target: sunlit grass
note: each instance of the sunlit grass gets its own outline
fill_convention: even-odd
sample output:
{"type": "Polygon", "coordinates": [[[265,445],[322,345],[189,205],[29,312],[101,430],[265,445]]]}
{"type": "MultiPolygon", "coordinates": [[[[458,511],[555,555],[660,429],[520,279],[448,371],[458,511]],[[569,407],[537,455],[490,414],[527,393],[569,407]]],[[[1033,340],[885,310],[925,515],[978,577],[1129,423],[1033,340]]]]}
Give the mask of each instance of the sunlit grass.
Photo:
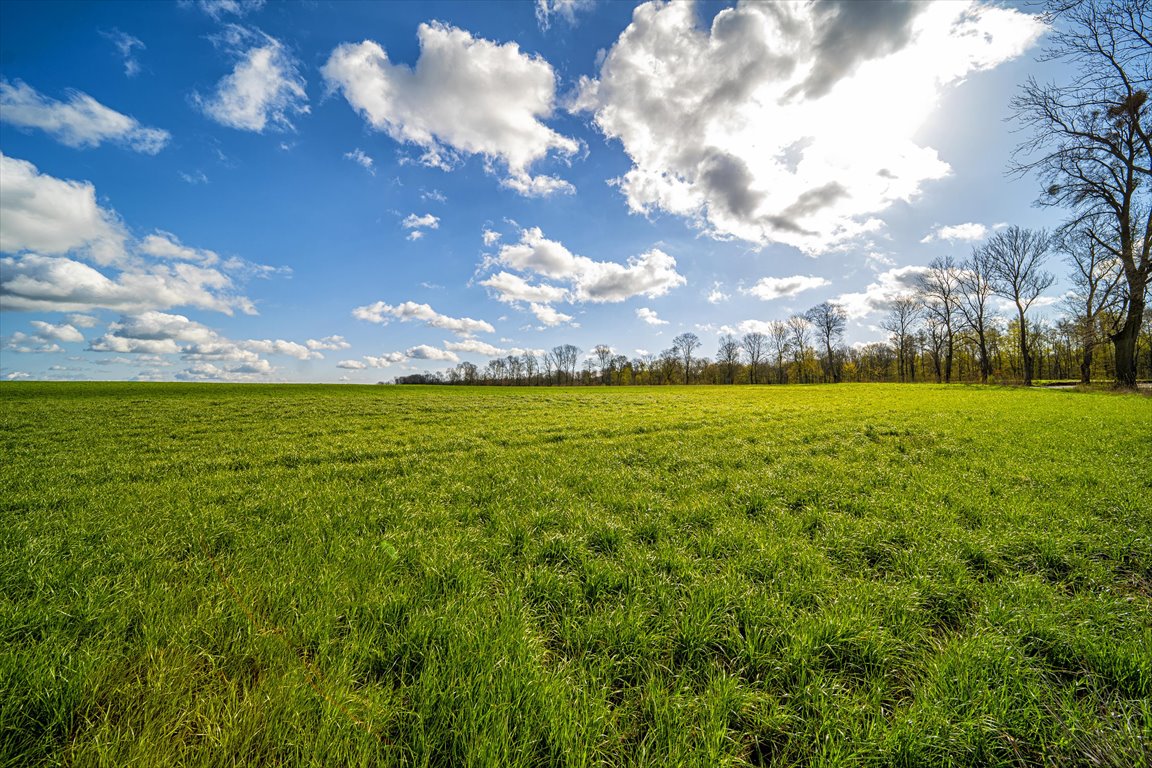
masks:
{"type": "Polygon", "coordinates": [[[1152,399],[1095,393],[897,385],[779,388],[525,389],[89,384],[8,384],[0,396],[0,764],[137,765],[717,766],[722,765],[1135,765],[1148,760],[1152,715],[1152,399]]]}

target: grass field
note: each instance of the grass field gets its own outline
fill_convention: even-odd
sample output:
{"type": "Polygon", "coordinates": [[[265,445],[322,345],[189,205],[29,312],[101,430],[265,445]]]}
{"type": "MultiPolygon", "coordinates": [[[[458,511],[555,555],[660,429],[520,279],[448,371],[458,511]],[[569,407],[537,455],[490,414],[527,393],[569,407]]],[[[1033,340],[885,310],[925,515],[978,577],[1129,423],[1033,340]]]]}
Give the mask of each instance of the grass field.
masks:
{"type": "Polygon", "coordinates": [[[0,386],[0,765],[717,766],[1147,765],[1152,747],[1152,399],[1111,394],[966,387],[898,386],[526,389],[17,383],[0,386]]]}

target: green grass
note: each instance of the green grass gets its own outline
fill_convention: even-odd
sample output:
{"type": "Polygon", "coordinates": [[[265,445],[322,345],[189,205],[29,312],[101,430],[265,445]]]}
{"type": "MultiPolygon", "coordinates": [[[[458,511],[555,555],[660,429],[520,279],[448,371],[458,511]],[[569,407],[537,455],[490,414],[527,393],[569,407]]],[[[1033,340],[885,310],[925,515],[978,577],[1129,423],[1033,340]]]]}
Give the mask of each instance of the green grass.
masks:
{"type": "Polygon", "coordinates": [[[17,383],[0,386],[0,765],[720,766],[727,765],[884,766],[1147,765],[1152,735],[1152,399],[1096,393],[967,387],[898,386],[527,389],[17,383]]]}

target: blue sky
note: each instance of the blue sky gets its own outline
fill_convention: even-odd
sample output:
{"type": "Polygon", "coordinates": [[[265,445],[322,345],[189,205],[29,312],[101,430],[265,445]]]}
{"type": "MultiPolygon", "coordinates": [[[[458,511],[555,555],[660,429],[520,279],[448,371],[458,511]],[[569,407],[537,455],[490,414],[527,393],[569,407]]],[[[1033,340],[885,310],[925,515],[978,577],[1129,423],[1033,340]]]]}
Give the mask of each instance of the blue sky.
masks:
{"type": "Polygon", "coordinates": [[[572,343],[586,350],[601,342],[630,357],[666,349],[679,332],[694,331],[711,355],[722,332],[743,333],[832,299],[849,310],[848,344],[878,340],[885,302],[908,290],[919,268],[945,253],[961,258],[999,225],[1054,226],[1060,212],[1033,207],[1038,184],[1003,173],[1015,145],[1007,103],[1025,77],[1060,78],[1055,65],[1037,63],[1044,26],[1022,6],[980,3],[633,4],[587,0],[510,3],[198,2],[0,4],[0,324],[1,378],[376,382],[404,373],[572,343]]]}

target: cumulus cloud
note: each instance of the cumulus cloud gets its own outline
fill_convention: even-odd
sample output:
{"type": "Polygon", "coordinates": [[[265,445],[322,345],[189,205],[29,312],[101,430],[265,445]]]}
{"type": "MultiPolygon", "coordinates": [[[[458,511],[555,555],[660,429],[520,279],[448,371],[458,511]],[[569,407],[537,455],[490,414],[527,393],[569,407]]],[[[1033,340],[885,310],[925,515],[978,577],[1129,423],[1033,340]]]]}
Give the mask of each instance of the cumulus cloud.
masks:
{"type": "Polygon", "coordinates": [[[494,333],[494,327],[486,321],[469,318],[455,318],[440,314],[427,304],[419,304],[409,301],[393,306],[381,301],[355,308],[352,313],[355,318],[375,323],[386,324],[395,318],[402,322],[423,321],[427,326],[451,331],[461,336],[467,337],[479,332],[494,333]]]}
{"type": "Polygon", "coordinates": [[[495,292],[498,300],[507,303],[525,302],[548,303],[563,301],[568,298],[568,289],[544,283],[532,284],[520,276],[504,271],[502,271],[485,280],[480,281],[480,285],[490,288],[495,292]]]}
{"type": "Polygon", "coordinates": [[[342,335],[333,335],[317,339],[307,339],[306,344],[308,349],[316,351],[335,351],[349,349],[351,346],[342,335]]]}
{"type": "Polygon", "coordinates": [[[573,254],[561,243],[546,239],[541,230],[536,227],[522,230],[520,243],[503,245],[495,258],[496,263],[511,268],[570,283],[569,295],[571,300],[593,302],[621,302],[631,297],[641,295],[651,298],[661,296],[686,282],[685,278],[677,272],[675,259],[659,249],[652,249],[638,256],[630,257],[626,264],[595,261],[589,258],[573,254]]]}
{"type": "Polygon", "coordinates": [[[374,160],[359,148],[358,148],[344,154],[345,158],[357,163],[372,175],[375,176],[374,160]]]}
{"type": "Polygon", "coordinates": [[[339,45],[321,70],[330,89],[339,91],[373,128],[387,133],[398,142],[412,144],[423,150],[423,164],[449,169],[460,155],[480,155],[489,167],[499,163],[507,171],[502,183],[520,193],[534,197],[573,190],[570,184],[555,177],[531,174],[530,167],[551,153],[570,155],[579,150],[579,143],[547,127],[541,120],[552,116],[555,94],[555,75],[546,60],[522,53],[516,43],[497,44],[435,21],[417,28],[421,54],[414,68],[390,62],[384,49],[373,40],[339,45]]]}
{"type": "Polygon", "coordinates": [[[406,350],[404,354],[408,359],[428,360],[437,361],[458,362],[459,358],[455,353],[447,350],[443,350],[429,345],[417,345],[406,350]]]}
{"type": "Polygon", "coordinates": [[[568,323],[574,325],[572,316],[565,314],[546,304],[532,303],[528,306],[530,310],[541,324],[546,327],[552,327],[568,323]]]}
{"type": "Polygon", "coordinates": [[[368,367],[365,363],[355,360],[342,360],[337,363],[337,367],[341,369],[356,370],[363,370],[368,367]]]}
{"type": "Polygon", "coordinates": [[[485,246],[490,247],[500,240],[501,234],[492,230],[485,228],[482,233],[482,239],[485,246]]]}
{"type": "Polygon", "coordinates": [[[63,180],[41,173],[32,163],[0,154],[0,218],[3,222],[0,232],[0,251],[11,253],[33,251],[43,254],[57,255],[82,250],[98,263],[110,264],[123,259],[127,234],[115,214],[98,206],[94,185],[87,182],[63,180]]]}
{"type": "Polygon", "coordinates": [[[752,295],[763,300],[768,301],[784,297],[792,297],[804,291],[828,285],[830,284],[828,280],[814,276],[797,275],[783,278],[768,277],[762,278],[749,288],[743,289],[744,293],[752,295]]]}
{"type": "Polygon", "coordinates": [[[83,335],[77,328],[70,324],[52,324],[45,321],[34,320],[29,323],[36,329],[36,336],[43,339],[67,342],[81,342],[85,340],[83,335]]]}
{"type": "Polygon", "coordinates": [[[844,293],[832,300],[841,305],[851,319],[859,319],[877,311],[886,311],[895,299],[915,293],[918,279],[928,271],[926,267],[918,266],[907,266],[887,270],[877,275],[877,279],[866,287],[864,291],[844,293]]]}
{"type": "Polygon", "coordinates": [[[431,214],[426,214],[422,216],[418,216],[415,214],[410,214],[402,221],[402,227],[410,229],[422,228],[435,229],[439,227],[439,218],[431,214]]]}
{"type": "Polygon", "coordinates": [[[305,360],[322,358],[322,354],[299,343],[281,339],[229,339],[210,328],[183,315],[152,311],[122,316],[120,320],[109,325],[106,333],[92,341],[88,347],[90,351],[123,355],[180,355],[184,361],[195,364],[188,370],[196,372],[194,378],[226,378],[230,375],[252,376],[271,373],[276,369],[262,356],[273,355],[305,360]]]}
{"type": "Polygon", "coordinates": [[[42,130],[67,146],[78,148],[94,147],[108,141],[145,154],[155,155],[169,142],[170,134],[165,130],[144,127],[136,119],[118,112],[100,103],[87,94],[73,90],[68,90],[68,101],[62,102],[45,96],[21,81],[0,80],[0,120],[25,129],[33,128],[42,130]]]}
{"type": "Polygon", "coordinates": [[[545,351],[540,349],[528,349],[516,347],[503,348],[474,339],[466,339],[458,342],[446,341],[443,345],[445,350],[457,353],[474,354],[490,357],[520,356],[526,354],[541,355],[545,351]]]}
{"type": "Polygon", "coordinates": [[[190,264],[140,264],[125,266],[112,278],[94,268],[71,258],[24,254],[19,256],[0,258],[4,269],[0,284],[0,303],[7,309],[19,311],[88,311],[100,308],[128,311],[189,306],[231,314],[236,310],[255,315],[255,307],[249,298],[233,293],[233,280],[221,271],[190,264]]]}
{"type": "Polygon", "coordinates": [[[761,245],[779,241],[816,254],[883,225],[876,216],[895,202],[913,199],[927,181],[947,175],[951,169],[932,148],[917,144],[915,134],[936,106],[944,89],[976,71],[992,68],[1025,52],[1045,29],[1040,19],[1016,10],[973,2],[887,4],[846,2],[810,3],[747,3],[718,12],[709,29],[700,29],[692,3],[643,4],[605,57],[597,79],[583,79],[572,109],[591,112],[602,133],[621,142],[633,165],[617,183],[632,211],[643,213],[665,211],[690,218],[700,229],[717,238],[737,238],[761,245]]]}
{"type": "Polygon", "coordinates": [[[145,50],[146,46],[141,40],[118,29],[114,28],[112,31],[100,33],[105,37],[115,46],[123,61],[125,74],[129,79],[138,75],[141,69],[139,61],[136,57],[135,50],[145,50]]]}
{"type": "Polygon", "coordinates": [[[394,352],[378,356],[365,356],[364,359],[369,367],[378,368],[384,368],[394,364],[400,363],[406,360],[406,355],[402,352],[394,352]]]}
{"type": "Polygon", "coordinates": [[[14,255],[0,258],[0,305],[7,310],[82,312],[103,308],[131,312],[189,306],[232,314],[236,310],[252,315],[256,310],[251,300],[237,292],[236,281],[277,271],[236,258],[222,260],[215,252],[185,246],[173,234],[159,231],[133,243],[115,213],[99,206],[91,183],[58,179],[38,171],[31,163],[0,154],[0,220],[0,251],[14,255]]]}
{"type": "Polygon", "coordinates": [[[100,323],[98,318],[90,315],[80,314],[72,314],[67,317],[70,324],[78,328],[91,328],[96,326],[100,323]]]}
{"type": "Polygon", "coordinates": [[[644,307],[646,308],[637,308],[635,312],[637,317],[646,323],[653,326],[667,325],[668,321],[662,320],[654,310],[644,307]]]}
{"type": "Polygon", "coordinates": [[[728,300],[730,296],[722,290],[723,287],[721,283],[715,282],[712,289],[707,295],[707,301],[712,304],[717,304],[722,303],[728,300]]]}
{"type": "Polygon", "coordinates": [[[261,133],[269,126],[285,130],[293,130],[292,116],[309,113],[306,83],[300,74],[298,62],[280,41],[262,32],[230,25],[219,40],[238,59],[233,71],[221,79],[210,96],[193,95],[193,100],[206,115],[220,124],[237,129],[261,133]]]}
{"type": "Polygon", "coordinates": [[[968,222],[960,224],[937,227],[919,242],[928,243],[935,241],[976,241],[984,239],[988,233],[988,228],[979,223],[968,222]]]}

